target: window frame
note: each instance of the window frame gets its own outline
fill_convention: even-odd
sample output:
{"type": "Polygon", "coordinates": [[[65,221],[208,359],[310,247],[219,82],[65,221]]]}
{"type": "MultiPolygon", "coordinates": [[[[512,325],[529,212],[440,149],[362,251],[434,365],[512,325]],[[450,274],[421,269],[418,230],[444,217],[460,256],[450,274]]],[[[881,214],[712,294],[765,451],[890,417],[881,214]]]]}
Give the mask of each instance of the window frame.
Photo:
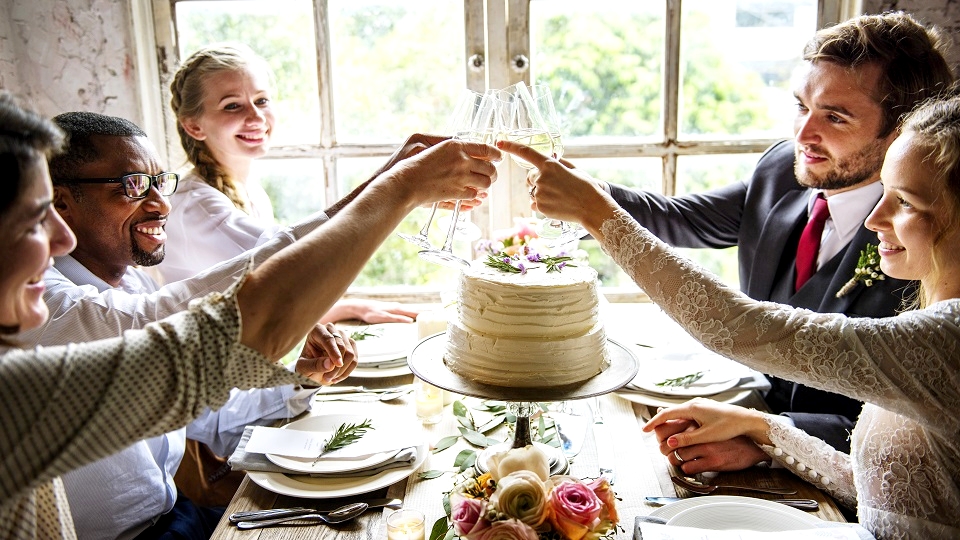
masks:
{"type": "MultiPolygon", "coordinates": [[[[565,144],[565,156],[572,159],[656,157],[661,159],[663,194],[676,194],[678,156],[691,155],[761,153],[778,139],[679,139],[679,128],[681,0],[666,0],[665,26],[663,112],[659,140],[579,144],[574,141],[565,144]]],[[[185,163],[172,112],[166,105],[170,102],[169,84],[179,62],[174,14],[176,4],[199,0],[131,0],[131,9],[135,55],[139,65],[138,76],[144,127],[155,140],[164,141],[159,150],[168,163],[185,163]],[[150,81],[159,81],[159,88],[150,81]]],[[[519,67],[514,64],[516,58],[531,58],[529,22],[530,3],[537,0],[464,0],[465,51],[467,88],[480,92],[488,88],[503,88],[521,81],[530,84],[530,65],[519,67]]],[[[323,160],[325,200],[335,201],[346,194],[338,192],[337,161],[342,158],[391,156],[400,140],[393,144],[339,143],[336,134],[326,0],[313,0],[316,36],[321,129],[319,145],[275,146],[268,154],[269,158],[317,158],[323,160]]],[[[497,205],[484,205],[474,211],[472,218],[487,237],[492,230],[511,226],[513,216],[530,216],[528,196],[522,179],[527,172],[506,159],[499,180],[491,189],[491,200],[497,200],[497,205]]],[[[439,292],[412,287],[389,286],[364,289],[351,289],[351,295],[415,302],[439,302],[439,292]]],[[[861,13],[861,0],[818,0],[818,27],[844,20],[861,13]]],[[[647,298],[640,290],[604,287],[604,293],[610,301],[643,301],[647,298]]]]}

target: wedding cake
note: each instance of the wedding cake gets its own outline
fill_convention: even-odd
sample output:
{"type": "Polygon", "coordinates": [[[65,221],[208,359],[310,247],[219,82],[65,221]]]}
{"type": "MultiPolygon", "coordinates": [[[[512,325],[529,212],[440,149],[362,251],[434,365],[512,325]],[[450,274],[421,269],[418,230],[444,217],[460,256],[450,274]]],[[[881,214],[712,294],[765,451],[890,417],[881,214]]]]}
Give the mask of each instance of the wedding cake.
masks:
{"type": "Polygon", "coordinates": [[[458,316],[448,323],[444,362],[451,371],[474,382],[505,387],[553,387],[582,382],[600,373],[609,365],[605,333],[599,318],[599,295],[596,271],[585,264],[576,266],[566,265],[561,271],[547,272],[547,266],[542,264],[527,268],[525,273],[510,273],[477,262],[461,273],[458,286],[458,316]]]}

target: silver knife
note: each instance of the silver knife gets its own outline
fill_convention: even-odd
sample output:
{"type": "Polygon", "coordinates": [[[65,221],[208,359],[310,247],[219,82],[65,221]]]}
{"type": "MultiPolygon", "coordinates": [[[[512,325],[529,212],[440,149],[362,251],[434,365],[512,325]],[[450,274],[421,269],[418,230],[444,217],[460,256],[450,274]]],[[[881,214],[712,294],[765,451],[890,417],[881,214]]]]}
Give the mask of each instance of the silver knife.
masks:
{"type": "Polygon", "coordinates": [[[600,476],[605,477],[612,486],[615,480],[614,461],[614,456],[612,450],[612,444],[613,440],[609,431],[609,427],[605,425],[601,410],[599,398],[595,397],[590,401],[592,412],[594,418],[593,429],[593,433],[597,451],[597,456],[600,476]]]}
{"type": "MultiPolygon", "coordinates": [[[[817,511],[819,507],[818,501],[811,499],[764,499],[773,502],[779,503],[806,511],[817,511]]],[[[649,503],[660,506],[686,500],[680,497],[657,497],[649,496],[644,498],[649,503]]]]}
{"type": "MultiPolygon", "coordinates": [[[[324,513],[329,512],[333,509],[319,510],[315,508],[294,507],[290,508],[269,509],[253,511],[237,512],[230,515],[227,519],[232,523],[237,523],[241,521],[252,521],[301,515],[316,513],[324,513]]],[[[361,501],[367,503],[370,508],[385,507],[395,509],[399,509],[402,505],[402,499],[396,499],[382,498],[380,499],[372,499],[361,501]]]]}

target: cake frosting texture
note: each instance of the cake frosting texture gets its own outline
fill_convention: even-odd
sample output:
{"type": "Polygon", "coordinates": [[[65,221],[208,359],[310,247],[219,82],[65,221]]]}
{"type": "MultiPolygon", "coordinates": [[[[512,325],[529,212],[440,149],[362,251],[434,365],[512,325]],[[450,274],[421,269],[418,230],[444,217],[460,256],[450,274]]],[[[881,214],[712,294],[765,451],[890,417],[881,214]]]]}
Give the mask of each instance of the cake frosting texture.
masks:
{"type": "Polygon", "coordinates": [[[541,387],[566,385],[581,382],[598,374],[608,365],[605,333],[599,318],[599,296],[596,271],[588,266],[566,266],[559,272],[547,272],[544,264],[529,268],[525,274],[505,273],[477,262],[461,273],[458,289],[458,316],[448,324],[444,362],[454,373],[476,382],[505,387],[541,387]]]}

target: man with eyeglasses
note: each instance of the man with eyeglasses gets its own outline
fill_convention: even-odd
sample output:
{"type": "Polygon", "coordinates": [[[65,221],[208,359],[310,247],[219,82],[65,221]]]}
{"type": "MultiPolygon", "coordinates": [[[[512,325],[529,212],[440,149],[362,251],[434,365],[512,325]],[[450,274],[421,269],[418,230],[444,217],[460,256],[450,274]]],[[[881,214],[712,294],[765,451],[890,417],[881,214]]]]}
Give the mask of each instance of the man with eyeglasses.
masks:
{"type": "MultiPolygon", "coordinates": [[[[119,335],[123,331],[160,318],[192,298],[222,288],[220,277],[162,289],[140,267],[154,266],[163,260],[165,239],[164,224],[170,209],[168,197],[176,191],[179,175],[165,171],[155,148],[138,126],[123,119],[91,113],[65,113],[53,119],[69,136],[68,150],[51,161],[55,207],[77,236],[77,248],[69,255],[56,258],[54,267],[45,278],[53,324],[46,327],[35,343],[50,345],[119,335]]],[[[238,442],[245,424],[266,424],[304,412],[316,390],[289,386],[270,389],[234,390],[228,403],[218,411],[207,411],[186,428],[137,443],[112,456],[66,474],[63,478],[79,538],[132,538],[143,533],[151,537],[173,530],[185,538],[209,536],[223,511],[197,507],[179,494],[173,479],[184,454],[186,436],[201,441],[228,455],[238,442]]]]}
{"type": "MultiPolygon", "coordinates": [[[[191,300],[227,288],[253,264],[257,265],[325,222],[354,198],[362,186],[333,206],[263,240],[259,247],[194,277],[161,287],[139,267],[153,265],[163,259],[165,236],[163,229],[170,207],[167,197],[176,190],[178,178],[163,167],[157,152],[140,127],[124,119],[77,111],[53,118],[68,136],[68,150],[49,162],[54,188],[54,206],[77,236],[77,247],[70,255],[57,258],[44,277],[50,318],[42,327],[10,337],[23,347],[81,342],[114,337],[186,309],[191,300]]],[[[179,494],[173,479],[184,452],[186,436],[209,445],[219,455],[231,454],[247,424],[268,424],[277,419],[290,418],[306,410],[315,390],[289,386],[270,389],[234,390],[230,400],[218,411],[207,410],[185,429],[134,444],[118,454],[69,473],[63,477],[78,537],[86,539],[157,538],[174,531],[174,538],[208,538],[224,509],[201,509],[179,494]]],[[[318,325],[307,344],[324,351],[296,361],[296,370],[322,384],[333,384],[346,377],[356,364],[355,347],[348,334],[318,325]],[[347,343],[335,345],[333,331],[347,343]],[[342,356],[343,366],[336,366],[332,358],[342,356]]],[[[443,139],[414,134],[378,173],[387,170],[400,160],[443,139]]]]}

